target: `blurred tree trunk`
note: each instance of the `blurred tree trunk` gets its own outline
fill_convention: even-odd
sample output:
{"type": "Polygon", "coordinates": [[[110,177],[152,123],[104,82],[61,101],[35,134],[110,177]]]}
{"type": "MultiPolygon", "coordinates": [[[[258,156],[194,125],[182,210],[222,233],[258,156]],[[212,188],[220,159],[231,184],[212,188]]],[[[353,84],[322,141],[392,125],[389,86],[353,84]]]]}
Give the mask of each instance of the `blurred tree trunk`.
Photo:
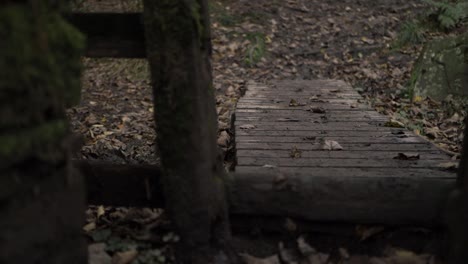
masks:
{"type": "Polygon", "coordinates": [[[229,263],[227,259],[234,259],[229,250],[230,234],[224,187],[225,175],[222,162],[219,158],[216,142],[217,134],[217,121],[210,60],[211,51],[210,27],[207,0],[145,0],[145,25],[148,59],[150,63],[154,97],[157,140],[163,173],[162,180],[167,209],[181,238],[177,254],[179,262],[204,264],[211,263],[229,263]]]}
{"type": "Polygon", "coordinates": [[[67,128],[64,104],[75,102],[79,98],[80,82],[80,57],[84,38],[63,20],[59,14],[59,1],[31,1],[6,1],[0,5],[0,251],[0,263],[5,264],[33,263],[42,264],[87,263],[87,251],[80,231],[84,220],[85,201],[81,178],[72,172],[67,140],[67,128]]]}
{"type": "MultiPolygon", "coordinates": [[[[456,188],[452,193],[449,199],[448,210],[448,216],[449,246],[448,264],[463,264],[468,263],[468,117],[465,118],[465,128],[462,149],[462,153],[458,170],[457,184],[456,188]]],[[[466,74],[464,84],[466,89],[468,86],[468,46],[464,51],[465,57],[465,68],[466,74]]]]}

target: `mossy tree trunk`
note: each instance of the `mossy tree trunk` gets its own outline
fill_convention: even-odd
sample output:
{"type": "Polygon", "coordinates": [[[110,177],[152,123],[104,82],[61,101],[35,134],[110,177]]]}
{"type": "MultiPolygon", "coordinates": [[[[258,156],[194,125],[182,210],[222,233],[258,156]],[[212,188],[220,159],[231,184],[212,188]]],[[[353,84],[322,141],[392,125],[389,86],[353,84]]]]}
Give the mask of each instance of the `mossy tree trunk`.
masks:
{"type": "MultiPolygon", "coordinates": [[[[461,264],[468,263],[468,117],[465,118],[465,128],[462,149],[462,153],[458,170],[457,185],[455,190],[454,190],[449,198],[448,205],[448,215],[449,247],[448,264],[461,264]]],[[[466,75],[464,81],[465,87],[468,87],[468,48],[465,48],[465,69],[466,75]]]]}
{"type": "Polygon", "coordinates": [[[64,104],[76,101],[80,88],[80,57],[83,40],[82,36],[61,18],[56,1],[29,0],[31,1],[10,1],[0,4],[0,250],[0,263],[4,264],[33,263],[42,264],[87,263],[87,254],[85,245],[81,235],[81,229],[84,219],[84,196],[81,179],[71,169],[67,139],[67,128],[64,104]]]}
{"type": "Polygon", "coordinates": [[[213,263],[214,259],[230,259],[229,248],[230,235],[224,187],[225,176],[221,160],[217,159],[218,151],[216,143],[217,131],[217,122],[210,61],[211,49],[210,29],[207,0],[144,0],[145,26],[147,45],[147,54],[151,69],[155,107],[156,132],[163,173],[162,180],[167,209],[181,237],[177,254],[179,263],[198,263],[202,264],[213,263]]]}

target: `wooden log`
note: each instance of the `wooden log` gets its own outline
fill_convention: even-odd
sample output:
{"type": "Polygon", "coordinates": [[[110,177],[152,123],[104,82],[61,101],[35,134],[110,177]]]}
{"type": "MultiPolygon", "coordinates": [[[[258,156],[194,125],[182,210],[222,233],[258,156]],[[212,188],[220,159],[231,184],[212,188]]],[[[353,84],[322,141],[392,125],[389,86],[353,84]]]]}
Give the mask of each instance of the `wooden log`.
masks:
{"type": "Polygon", "coordinates": [[[96,205],[129,206],[142,206],[163,207],[164,203],[164,198],[162,194],[162,188],[159,181],[161,174],[159,167],[148,165],[126,165],[114,164],[103,162],[91,162],[82,160],[74,162],[74,166],[79,170],[84,177],[86,182],[88,203],[96,205]]]}
{"type": "MultiPolygon", "coordinates": [[[[303,171],[283,179],[277,171],[258,167],[257,171],[246,168],[230,174],[229,192],[230,216],[243,217],[275,217],[279,219],[287,217],[320,222],[327,221],[341,223],[355,223],[405,225],[409,224],[433,226],[440,226],[443,222],[442,215],[446,197],[455,185],[455,174],[434,170],[400,170],[384,169],[369,171],[362,168],[360,172],[352,173],[360,169],[308,169],[311,176],[305,177],[303,171]],[[428,176],[410,178],[404,173],[414,173],[428,176]],[[345,177],[346,173],[363,175],[361,177],[345,177]]],[[[164,205],[159,182],[160,172],[159,167],[146,165],[114,165],[102,163],[91,163],[81,161],[75,163],[86,175],[89,202],[93,204],[152,207],[164,205]],[[150,200],[146,195],[148,188],[152,195],[150,200]]]]}
{"type": "Polygon", "coordinates": [[[442,211],[446,197],[455,184],[455,178],[428,177],[423,179],[419,178],[398,177],[394,175],[376,178],[368,177],[346,177],[342,175],[329,175],[304,177],[298,174],[283,179],[280,175],[274,176],[268,173],[261,173],[236,173],[230,192],[230,207],[233,214],[287,216],[314,221],[335,222],[428,225],[429,226],[441,225],[442,220],[442,211]]]}
{"type": "Polygon", "coordinates": [[[146,52],[144,30],[142,15],[139,13],[74,13],[67,16],[67,20],[87,36],[87,48],[84,56],[99,58],[103,57],[126,58],[146,58],[146,52]]]}

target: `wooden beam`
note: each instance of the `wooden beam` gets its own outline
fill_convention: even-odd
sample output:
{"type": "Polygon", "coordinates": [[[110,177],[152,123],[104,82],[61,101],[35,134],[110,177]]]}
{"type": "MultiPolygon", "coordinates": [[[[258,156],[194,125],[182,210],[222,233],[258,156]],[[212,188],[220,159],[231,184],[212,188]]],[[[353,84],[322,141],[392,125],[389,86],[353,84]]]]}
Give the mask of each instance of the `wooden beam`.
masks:
{"type": "Polygon", "coordinates": [[[144,30],[141,13],[74,13],[67,16],[67,20],[87,36],[87,46],[85,56],[99,58],[105,57],[124,58],[146,58],[146,52],[144,30]]]}
{"type": "MultiPolygon", "coordinates": [[[[408,224],[432,226],[440,226],[443,222],[442,217],[446,199],[449,193],[455,186],[455,178],[441,177],[430,175],[426,178],[410,178],[393,175],[386,177],[341,177],[332,175],[324,176],[317,172],[316,176],[305,177],[298,175],[285,180],[273,172],[249,174],[239,172],[230,174],[229,193],[231,216],[288,217],[310,221],[344,223],[390,224],[395,225],[408,224]]],[[[89,204],[100,204],[118,206],[164,206],[159,178],[161,174],[158,167],[146,165],[119,165],[81,161],[75,163],[87,180],[88,198],[89,204]]]]}
{"type": "Polygon", "coordinates": [[[161,173],[158,167],[147,165],[124,165],[101,162],[75,161],[74,165],[81,173],[84,177],[86,182],[87,196],[88,203],[98,205],[129,206],[137,206],[142,207],[146,206],[159,207],[164,207],[164,199],[161,191],[162,188],[159,182],[161,173]]]}

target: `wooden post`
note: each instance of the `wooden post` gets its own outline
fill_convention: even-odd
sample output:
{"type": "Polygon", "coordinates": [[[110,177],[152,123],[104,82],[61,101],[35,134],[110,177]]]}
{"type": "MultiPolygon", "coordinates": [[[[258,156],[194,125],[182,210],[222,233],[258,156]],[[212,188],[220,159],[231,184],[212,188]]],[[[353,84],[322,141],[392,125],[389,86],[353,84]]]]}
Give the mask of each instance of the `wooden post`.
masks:
{"type": "Polygon", "coordinates": [[[48,4],[56,1],[10,1],[0,4],[0,246],[0,264],[37,263],[59,264],[68,263],[87,263],[87,253],[81,230],[84,220],[85,203],[83,186],[80,176],[74,173],[71,166],[67,138],[68,133],[64,105],[76,101],[80,88],[80,57],[84,38],[61,18],[57,9],[48,4]]]}
{"type": "Polygon", "coordinates": [[[151,73],[154,97],[157,141],[161,157],[162,173],[162,182],[167,209],[181,238],[178,249],[178,261],[182,263],[207,264],[215,260],[230,259],[229,249],[230,233],[224,187],[225,175],[221,161],[218,157],[216,141],[217,133],[217,122],[210,60],[211,49],[210,29],[207,0],[145,0],[144,11],[147,52],[151,73]]]}
{"type": "MultiPolygon", "coordinates": [[[[457,184],[456,188],[449,197],[447,215],[449,238],[449,249],[448,264],[463,264],[468,262],[468,116],[465,120],[465,128],[462,148],[462,152],[458,170],[457,184]]],[[[468,46],[464,51],[465,57],[465,66],[466,72],[464,85],[468,88],[468,46]]]]}

